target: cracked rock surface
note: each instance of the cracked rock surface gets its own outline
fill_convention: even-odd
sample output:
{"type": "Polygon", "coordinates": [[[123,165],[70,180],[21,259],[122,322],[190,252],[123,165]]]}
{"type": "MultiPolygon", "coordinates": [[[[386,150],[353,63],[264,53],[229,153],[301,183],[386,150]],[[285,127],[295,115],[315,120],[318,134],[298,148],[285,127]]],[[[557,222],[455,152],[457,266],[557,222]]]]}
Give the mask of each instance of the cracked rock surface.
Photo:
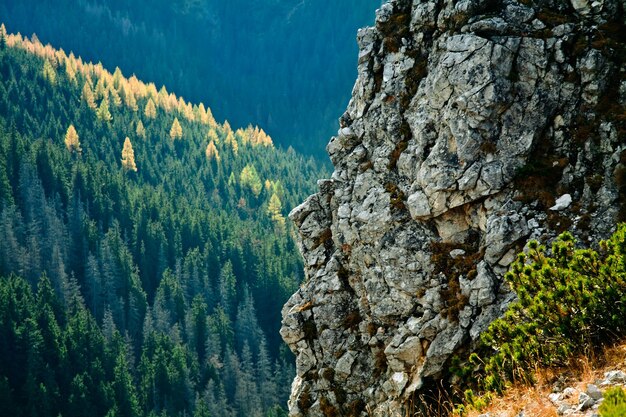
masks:
{"type": "Polygon", "coordinates": [[[326,147],[335,167],[331,178],[319,181],[320,192],[310,197],[289,215],[300,229],[300,249],[304,258],[306,281],[284,306],[281,335],[296,355],[297,372],[289,404],[290,416],[405,416],[407,400],[437,379],[447,379],[451,356],[470,351],[489,324],[503,312],[514,297],[502,280],[508,266],[530,238],[548,241],[564,230],[572,230],[583,243],[607,237],[624,214],[626,171],[626,29],[623,0],[584,1],[391,0],[376,12],[376,26],[359,30],[358,77],[348,109],[340,119],[341,129],[326,147]]]}

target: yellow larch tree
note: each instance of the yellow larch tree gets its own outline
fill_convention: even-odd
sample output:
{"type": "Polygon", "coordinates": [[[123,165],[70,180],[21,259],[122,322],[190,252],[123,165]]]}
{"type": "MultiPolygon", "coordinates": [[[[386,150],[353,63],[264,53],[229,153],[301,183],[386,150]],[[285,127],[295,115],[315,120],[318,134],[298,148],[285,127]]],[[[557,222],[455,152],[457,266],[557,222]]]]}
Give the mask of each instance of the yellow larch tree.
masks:
{"type": "Polygon", "coordinates": [[[113,105],[116,107],[120,107],[122,104],[122,100],[120,96],[120,95],[116,89],[111,87],[110,89],[109,87],[109,93],[112,100],[113,105]]]}
{"type": "Polygon", "coordinates": [[[95,102],[94,95],[88,81],[85,81],[82,92],[82,98],[84,99],[90,109],[91,108],[92,110],[96,110],[97,106],[95,102]]]}
{"type": "Polygon", "coordinates": [[[219,153],[214,142],[212,141],[207,145],[205,153],[207,160],[211,161],[211,160],[215,159],[219,163],[220,159],[219,153]]]}
{"type": "Polygon", "coordinates": [[[137,168],[135,160],[134,153],[130,139],[126,136],[124,143],[122,152],[122,156],[121,163],[122,161],[122,166],[125,172],[131,171],[136,172],[137,168]]]}
{"type": "Polygon", "coordinates": [[[178,120],[179,119],[175,117],[170,130],[170,135],[171,139],[175,140],[177,139],[181,139],[183,134],[182,128],[178,120]]]}
{"type": "Polygon", "coordinates": [[[215,130],[212,129],[207,132],[207,139],[210,141],[214,142],[215,144],[219,144],[220,142],[219,138],[215,130]]]}
{"type": "Polygon", "coordinates": [[[67,130],[65,137],[65,145],[67,149],[71,152],[75,152],[80,153],[81,149],[79,141],[79,137],[74,126],[71,123],[67,130]]]}
{"type": "Polygon", "coordinates": [[[248,163],[243,169],[240,174],[239,180],[242,187],[249,189],[257,198],[260,194],[263,186],[258,174],[254,166],[248,163]]]}
{"type": "Polygon", "coordinates": [[[156,118],[156,107],[154,101],[150,98],[149,98],[146,104],[144,112],[145,115],[148,119],[152,119],[156,118]]]}
{"type": "Polygon", "coordinates": [[[97,82],[96,85],[95,89],[94,94],[95,99],[99,100],[106,97],[107,95],[107,90],[104,77],[100,77],[97,82]]]}
{"type": "Polygon", "coordinates": [[[7,34],[6,29],[4,24],[3,22],[0,26],[0,50],[4,50],[6,48],[7,42],[7,34]]]}
{"type": "Polygon", "coordinates": [[[279,227],[284,228],[285,224],[285,219],[282,213],[282,204],[277,194],[273,193],[270,198],[268,205],[267,213],[271,216],[270,217],[279,227]]]}
{"type": "Polygon", "coordinates": [[[136,135],[144,139],[146,138],[146,133],[145,128],[141,120],[139,120],[136,125],[136,135]]]}
{"type": "Polygon", "coordinates": [[[157,98],[159,106],[165,110],[167,112],[171,112],[172,108],[170,104],[169,95],[165,86],[162,86],[158,93],[157,98]]]}
{"type": "Polygon", "coordinates": [[[49,60],[46,59],[44,62],[43,69],[43,75],[45,79],[49,82],[54,85],[56,82],[56,78],[57,76],[56,71],[49,60]]]}
{"type": "Polygon", "coordinates": [[[203,103],[201,103],[193,107],[194,111],[194,114],[197,120],[198,120],[203,124],[208,124],[208,118],[206,112],[206,110],[203,103]]]}
{"type": "Polygon", "coordinates": [[[71,83],[76,83],[76,70],[74,66],[74,63],[72,59],[68,57],[68,58],[65,59],[65,68],[66,74],[71,83]]]}
{"type": "Polygon", "coordinates": [[[113,76],[113,86],[115,89],[119,89],[121,85],[124,78],[120,68],[116,66],[113,76]]]}
{"type": "Polygon", "coordinates": [[[234,134],[232,130],[229,130],[229,131],[225,139],[225,144],[230,145],[233,151],[233,153],[236,157],[238,154],[238,143],[234,134]]]}
{"type": "Polygon", "coordinates": [[[127,86],[127,88],[123,88],[123,93],[124,101],[127,107],[131,109],[134,112],[138,111],[138,108],[137,101],[133,92],[130,86],[127,86]]]}
{"type": "Polygon", "coordinates": [[[186,119],[191,122],[195,121],[195,117],[193,109],[193,107],[190,103],[186,103],[188,104],[184,106],[184,109],[183,114],[186,119]]]}
{"type": "Polygon", "coordinates": [[[222,129],[222,133],[226,136],[230,133],[232,133],[232,129],[230,123],[226,119],[224,123],[221,127],[222,129]]]}
{"type": "Polygon", "coordinates": [[[217,127],[217,123],[212,113],[211,109],[207,107],[206,110],[206,115],[207,123],[211,128],[215,128],[217,127]]]}
{"type": "Polygon", "coordinates": [[[109,102],[108,97],[104,97],[106,98],[103,98],[96,112],[97,118],[102,121],[107,122],[108,122],[112,120],[112,116],[109,109],[109,102]]]}

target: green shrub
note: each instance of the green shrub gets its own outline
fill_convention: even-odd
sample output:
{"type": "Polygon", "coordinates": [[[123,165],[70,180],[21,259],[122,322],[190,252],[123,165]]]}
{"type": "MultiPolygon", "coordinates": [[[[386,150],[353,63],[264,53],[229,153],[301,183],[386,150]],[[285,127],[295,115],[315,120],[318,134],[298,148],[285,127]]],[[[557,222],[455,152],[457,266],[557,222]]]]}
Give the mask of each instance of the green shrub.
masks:
{"type": "Polygon", "coordinates": [[[604,394],[604,399],[603,403],[599,406],[599,412],[601,417],[621,417],[626,416],[626,392],[620,387],[615,387],[607,390],[604,394]]]}
{"type": "Polygon", "coordinates": [[[575,248],[575,240],[571,234],[565,232],[553,243],[551,254],[547,253],[546,248],[533,241],[528,244],[528,254],[520,254],[505,277],[518,297],[517,301],[512,303],[503,317],[493,322],[481,338],[485,348],[485,367],[474,376],[480,378],[482,387],[489,391],[501,391],[508,382],[532,383],[532,371],[541,366],[565,366],[573,355],[585,353],[626,334],[626,270],[624,260],[626,249],[626,225],[622,224],[609,240],[600,242],[599,251],[575,248]]]}

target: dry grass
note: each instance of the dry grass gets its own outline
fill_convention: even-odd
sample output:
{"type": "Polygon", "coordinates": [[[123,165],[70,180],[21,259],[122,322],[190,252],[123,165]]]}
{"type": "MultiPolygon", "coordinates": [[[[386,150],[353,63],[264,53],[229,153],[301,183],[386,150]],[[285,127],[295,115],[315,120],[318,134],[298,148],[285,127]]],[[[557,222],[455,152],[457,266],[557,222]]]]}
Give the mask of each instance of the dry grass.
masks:
{"type": "MultiPolygon", "coordinates": [[[[579,391],[585,391],[588,384],[592,384],[603,377],[605,372],[612,370],[626,369],[626,340],[614,346],[606,348],[598,355],[589,355],[572,360],[571,366],[563,369],[538,369],[535,373],[536,382],[534,386],[515,385],[511,387],[500,397],[495,397],[488,408],[479,411],[470,411],[466,417],[475,417],[488,412],[493,415],[511,417],[517,416],[520,411],[524,410],[526,415],[541,417],[557,417],[556,407],[549,401],[548,396],[557,387],[561,391],[567,387],[572,387],[579,391]]],[[[573,403],[577,400],[577,396],[569,400],[573,403]]]]}

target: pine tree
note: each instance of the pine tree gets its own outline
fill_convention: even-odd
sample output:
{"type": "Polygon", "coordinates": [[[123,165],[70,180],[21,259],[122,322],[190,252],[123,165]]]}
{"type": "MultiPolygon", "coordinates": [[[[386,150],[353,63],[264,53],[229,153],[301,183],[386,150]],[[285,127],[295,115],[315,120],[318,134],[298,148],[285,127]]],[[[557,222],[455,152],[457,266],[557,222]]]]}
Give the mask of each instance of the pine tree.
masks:
{"type": "Polygon", "coordinates": [[[170,135],[171,139],[175,140],[177,139],[181,139],[183,134],[181,125],[180,124],[177,118],[175,117],[170,130],[170,135]]]}
{"type": "Polygon", "coordinates": [[[154,101],[150,97],[147,102],[144,110],[144,114],[148,119],[152,119],[156,118],[156,107],[154,101]]]}
{"type": "Polygon", "coordinates": [[[121,163],[122,161],[122,166],[126,172],[131,171],[137,172],[137,167],[135,162],[134,151],[130,139],[126,136],[124,143],[122,152],[122,156],[121,163]]]}
{"type": "Polygon", "coordinates": [[[109,109],[109,102],[108,97],[105,97],[101,102],[96,112],[97,117],[100,121],[107,122],[108,122],[112,120],[112,116],[109,109]]]}
{"type": "Polygon", "coordinates": [[[74,152],[81,153],[81,149],[79,141],[79,137],[73,125],[70,125],[67,130],[65,137],[65,146],[70,152],[74,152]]]}
{"type": "Polygon", "coordinates": [[[219,153],[213,141],[211,141],[207,146],[205,153],[207,158],[210,162],[213,158],[214,159],[219,163],[220,159],[219,153]]]}

